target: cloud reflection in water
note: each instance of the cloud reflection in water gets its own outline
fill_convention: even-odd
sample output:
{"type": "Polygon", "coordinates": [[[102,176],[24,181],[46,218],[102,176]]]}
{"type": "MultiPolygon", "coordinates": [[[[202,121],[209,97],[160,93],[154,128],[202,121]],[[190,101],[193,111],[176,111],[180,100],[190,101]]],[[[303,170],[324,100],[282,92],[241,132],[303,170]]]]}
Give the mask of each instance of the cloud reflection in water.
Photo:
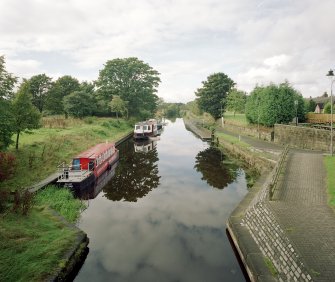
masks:
{"type": "Polygon", "coordinates": [[[205,181],[201,180],[202,175],[194,169],[195,157],[199,151],[204,150],[203,143],[186,132],[181,121],[177,120],[174,124],[168,126],[157,146],[159,160],[158,164],[160,179],[158,189],[153,189],[144,198],[138,198],[137,202],[117,201],[111,201],[101,193],[95,200],[91,201],[89,209],[84,212],[79,226],[88,233],[90,240],[90,252],[82,269],[75,280],[79,281],[243,281],[243,277],[235,258],[225,233],[225,222],[237,203],[246,193],[245,173],[241,170],[235,181],[222,190],[210,189],[205,181]],[[169,135],[177,132],[182,142],[177,143],[169,135]],[[183,151],[183,157],[176,161],[173,157],[177,151],[183,151]],[[188,146],[184,150],[178,147],[188,146]]]}

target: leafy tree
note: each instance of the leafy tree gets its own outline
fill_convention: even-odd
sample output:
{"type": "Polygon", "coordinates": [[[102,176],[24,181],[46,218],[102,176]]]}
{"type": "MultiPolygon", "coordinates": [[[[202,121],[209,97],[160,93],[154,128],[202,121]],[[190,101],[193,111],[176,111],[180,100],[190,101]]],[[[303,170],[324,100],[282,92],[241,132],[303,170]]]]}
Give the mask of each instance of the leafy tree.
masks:
{"type": "Polygon", "coordinates": [[[189,102],[186,104],[186,109],[188,110],[195,115],[199,116],[203,114],[202,110],[200,109],[198,104],[196,100],[189,102]]]}
{"type": "Polygon", "coordinates": [[[127,102],[122,100],[119,95],[114,95],[114,96],[111,102],[110,103],[110,107],[112,112],[116,112],[117,120],[118,118],[118,113],[119,113],[123,116],[124,116],[128,113],[127,102]]]}
{"type": "Polygon", "coordinates": [[[23,81],[13,101],[12,110],[13,108],[14,124],[14,129],[17,135],[16,140],[16,148],[18,151],[20,133],[26,130],[34,129],[40,127],[40,120],[41,116],[36,107],[32,103],[31,99],[31,95],[29,92],[30,86],[28,81],[23,81]]]}
{"type": "Polygon", "coordinates": [[[198,98],[197,101],[201,110],[205,111],[209,113],[216,119],[221,116],[221,106],[223,112],[226,104],[226,97],[228,93],[232,88],[235,84],[233,80],[229,78],[226,74],[222,73],[216,73],[207,77],[207,80],[202,82],[203,86],[196,91],[195,94],[198,98]]]}
{"type": "Polygon", "coordinates": [[[64,106],[62,102],[64,97],[67,96],[73,92],[76,91],[80,90],[80,85],[79,81],[71,76],[67,75],[66,75],[57,79],[52,85],[48,93],[46,103],[46,109],[52,114],[63,114],[65,113],[64,108],[64,106]]]}
{"type": "Polygon", "coordinates": [[[227,97],[227,104],[226,106],[229,111],[233,111],[235,117],[235,112],[244,113],[245,109],[246,97],[246,93],[242,91],[240,91],[235,88],[234,88],[230,90],[227,97]]]}
{"type": "Polygon", "coordinates": [[[52,79],[44,74],[40,74],[32,77],[28,80],[29,84],[29,92],[31,93],[32,97],[32,102],[40,112],[41,114],[43,110],[44,110],[49,90],[51,89],[52,83],[52,79]]]}
{"type": "Polygon", "coordinates": [[[0,56],[0,99],[10,99],[13,93],[13,89],[15,85],[17,82],[17,77],[14,76],[10,73],[8,73],[5,67],[5,60],[4,56],[0,56]]]}
{"type": "Polygon", "coordinates": [[[324,113],[327,114],[331,114],[331,103],[329,102],[327,102],[324,107],[324,113]]]}
{"type": "Polygon", "coordinates": [[[13,121],[13,116],[11,110],[11,106],[10,102],[4,99],[0,98],[0,150],[4,150],[5,149],[12,143],[12,139],[11,138],[14,132],[13,125],[14,119],[13,121]]]}
{"type": "Polygon", "coordinates": [[[305,113],[304,108],[304,102],[301,94],[291,87],[288,82],[286,82],[279,85],[271,84],[265,87],[256,86],[248,98],[246,104],[246,117],[250,123],[258,123],[267,126],[272,126],[276,123],[289,123],[296,115],[296,110],[300,121],[304,120],[305,113]],[[298,102],[297,109],[294,101],[298,102]]]}
{"type": "Polygon", "coordinates": [[[11,99],[13,94],[13,89],[18,79],[12,75],[13,74],[8,73],[5,67],[5,60],[4,56],[0,56],[0,150],[7,148],[12,142],[11,137],[14,132],[13,129],[13,117],[11,111],[11,105],[9,99],[11,99]]]}
{"type": "Polygon", "coordinates": [[[147,114],[148,112],[152,115],[156,110],[158,99],[157,94],[157,88],[160,82],[159,73],[147,64],[137,58],[131,57],[130,58],[116,59],[107,61],[103,69],[99,73],[99,77],[96,83],[98,88],[98,99],[110,102],[114,95],[118,95],[123,100],[129,102],[129,114],[132,116],[147,114]]]}
{"type": "Polygon", "coordinates": [[[311,98],[308,102],[308,107],[307,111],[308,110],[307,112],[314,112],[316,107],[316,102],[312,99],[311,98]]]}
{"type": "Polygon", "coordinates": [[[96,104],[93,95],[84,90],[80,90],[78,91],[72,92],[72,93],[64,97],[63,101],[64,105],[64,109],[68,114],[78,118],[82,118],[93,114],[96,108],[96,104]]]}

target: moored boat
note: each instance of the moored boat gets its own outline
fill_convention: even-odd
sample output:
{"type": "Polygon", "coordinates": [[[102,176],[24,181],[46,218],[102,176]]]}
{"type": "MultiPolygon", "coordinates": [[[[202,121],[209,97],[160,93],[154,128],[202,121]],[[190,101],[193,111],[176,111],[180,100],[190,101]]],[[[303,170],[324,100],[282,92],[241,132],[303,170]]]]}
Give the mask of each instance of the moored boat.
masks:
{"type": "Polygon", "coordinates": [[[158,135],[157,122],[157,121],[153,119],[149,119],[151,120],[140,122],[135,124],[134,133],[134,139],[137,140],[146,140],[150,138],[148,137],[156,136],[158,135]]]}
{"type": "Polygon", "coordinates": [[[61,174],[56,182],[62,184],[66,186],[76,189],[83,188],[92,185],[99,176],[113,165],[119,158],[119,151],[115,147],[115,143],[101,143],[77,155],[72,161],[70,165],[64,165],[59,166],[61,174]]]}

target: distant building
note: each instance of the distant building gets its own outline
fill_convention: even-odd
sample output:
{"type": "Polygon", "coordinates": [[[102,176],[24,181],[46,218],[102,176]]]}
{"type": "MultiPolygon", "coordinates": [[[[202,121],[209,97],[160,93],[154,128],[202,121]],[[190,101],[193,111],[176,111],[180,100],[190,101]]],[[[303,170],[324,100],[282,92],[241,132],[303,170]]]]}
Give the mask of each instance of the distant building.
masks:
{"type": "Polygon", "coordinates": [[[324,111],[324,103],[317,103],[315,109],[314,113],[323,113],[324,111]]]}

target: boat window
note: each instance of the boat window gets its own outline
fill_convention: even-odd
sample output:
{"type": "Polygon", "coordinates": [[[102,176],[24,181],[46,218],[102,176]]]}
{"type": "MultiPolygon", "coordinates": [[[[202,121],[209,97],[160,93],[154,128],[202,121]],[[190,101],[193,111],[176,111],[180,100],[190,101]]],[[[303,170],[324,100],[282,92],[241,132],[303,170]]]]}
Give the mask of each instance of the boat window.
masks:
{"type": "Polygon", "coordinates": [[[147,130],[147,126],[145,124],[143,127],[144,130],[147,130]]]}
{"type": "Polygon", "coordinates": [[[137,124],[135,128],[137,129],[135,130],[137,130],[141,129],[140,128],[139,124],[138,126],[137,124]]]}
{"type": "Polygon", "coordinates": [[[151,126],[148,126],[148,130],[151,130],[151,126]]]}
{"type": "Polygon", "coordinates": [[[72,164],[72,170],[80,170],[80,159],[73,159],[72,164]]]}

